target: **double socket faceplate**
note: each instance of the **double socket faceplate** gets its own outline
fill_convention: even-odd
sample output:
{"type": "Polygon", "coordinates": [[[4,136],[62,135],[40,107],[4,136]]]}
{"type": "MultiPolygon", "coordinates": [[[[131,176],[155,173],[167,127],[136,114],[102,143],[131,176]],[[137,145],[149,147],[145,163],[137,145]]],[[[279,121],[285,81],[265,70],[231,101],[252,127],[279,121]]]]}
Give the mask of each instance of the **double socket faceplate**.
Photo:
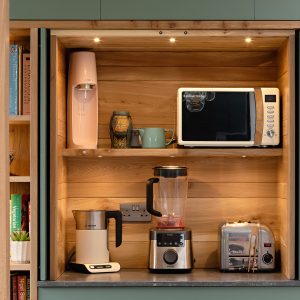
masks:
{"type": "Polygon", "coordinates": [[[139,203],[125,203],[120,205],[120,209],[122,213],[122,221],[125,222],[151,222],[151,216],[146,209],[146,205],[143,201],[139,203]]]}

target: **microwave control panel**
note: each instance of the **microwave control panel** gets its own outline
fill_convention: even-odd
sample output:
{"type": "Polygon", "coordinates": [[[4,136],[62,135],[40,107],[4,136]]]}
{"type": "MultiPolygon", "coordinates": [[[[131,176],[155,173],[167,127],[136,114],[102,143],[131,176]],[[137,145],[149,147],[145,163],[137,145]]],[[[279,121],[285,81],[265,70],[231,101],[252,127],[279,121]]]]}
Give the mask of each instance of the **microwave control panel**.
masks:
{"type": "Polygon", "coordinates": [[[279,98],[280,100],[279,90],[276,88],[262,88],[263,112],[263,124],[264,122],[263,128],[261,146],[273,145],[278,145],[280,141],[280,109],[279,98]]]}

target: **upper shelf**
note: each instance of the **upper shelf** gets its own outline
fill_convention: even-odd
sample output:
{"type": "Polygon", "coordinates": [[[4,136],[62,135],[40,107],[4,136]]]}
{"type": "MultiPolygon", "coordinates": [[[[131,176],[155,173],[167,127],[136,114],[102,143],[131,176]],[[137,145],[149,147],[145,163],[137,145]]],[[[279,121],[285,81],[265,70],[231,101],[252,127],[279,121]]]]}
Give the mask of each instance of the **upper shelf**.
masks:
{"type": "Polygon", "coordinates": [[[278,157],[282,156],[282,148],[230,148],[226,149],[222,148],[214,149],[216,148],[186,149],[177,149],[173,148],[167,149],[109,149],[100,148],[98,149],[63,149],[63,157],[79,157],[83,158],[85,157],[89,158],[114,157],[243,157],[241,158],[250,157],[278,157]]]}
{"type": "Polygon", "coordinates": [[[30,115],[19,115],[15,116],[9,116],[9,124],[18,124],[22,125],[21,124],[25,125],[26,124],[30,124],[30,115]]]}

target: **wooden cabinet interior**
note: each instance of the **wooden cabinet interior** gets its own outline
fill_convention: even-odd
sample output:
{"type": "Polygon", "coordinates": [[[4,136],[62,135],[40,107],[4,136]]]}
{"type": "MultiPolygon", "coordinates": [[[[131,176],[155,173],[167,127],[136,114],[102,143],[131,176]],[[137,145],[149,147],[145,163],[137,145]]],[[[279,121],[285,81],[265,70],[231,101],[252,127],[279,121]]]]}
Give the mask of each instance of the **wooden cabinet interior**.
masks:
{"type": "MultiPolygon", "coordinates": [[[[281,258],[280,270],[289,279],[294,278],[295,258],[294,231],[295,227],[294,156],[295,123],[294,119],[294,32],[289,30],[251,31],[222,31],[196,30],[188,32],[172,30],[160,34],[159,30],[120,31],[116,30],[92,31],[54,30],[51,37],[51,226],[51,244],[50,265],[51,279],[57,279],[65,270],[68,258],[75,246],[75,224],[72,214],[72,209],[119,209],[120,203],[145,201],[145,182],[153,173],[152,167],[159,165],[182,165],[188,167],[189,187],[186,216],[186,225],[192,229],[194,254],[197,268],[218,268],[219,225],[226,220],[246,220],[257,219],[270,226],[276,236],[276,246],[281,258]],[[110,148],[109,121],[113,110],[126,110],[130,112],[135,127],[154,127],[176,128],[176,90],[181,87],[279,87],[281,94],[282,120],[282,154],[268,157],[252,157],[207,155],[171,157],[162,156],[152,157],[142,155],[127,157],[113,155],[106,157],[88,156],[84,158],[73,155],[66,149],[66,93],[68,52],[81,48],[95,51],[97,60],[99,100],[99,129],[98,148],[110,148]],[[254,41],[246,45],[244,38],[250,35],[254,41]],[[94,44],[93,37],[100,35],[101,43],[94,44]],[[176,43],[171,45],[168,39],[172,36],[176,37],[176,43]]],[[[110,251],[112,261],[119,261],[122,268],[147,268],[148,252],[148,232],[151,224],[123,224],[123,244],[118,248],[114,248],[114,226],[110,226],[110,251]]],[[[264,151],[269,149],[256,149],[264,151]]]]}

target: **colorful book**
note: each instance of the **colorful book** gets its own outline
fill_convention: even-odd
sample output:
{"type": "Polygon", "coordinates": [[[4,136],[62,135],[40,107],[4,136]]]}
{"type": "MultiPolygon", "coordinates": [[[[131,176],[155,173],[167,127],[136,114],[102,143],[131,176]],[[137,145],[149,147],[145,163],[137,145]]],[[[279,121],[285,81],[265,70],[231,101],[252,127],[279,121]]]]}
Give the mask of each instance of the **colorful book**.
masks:
{"type": "Polygon", "coordinates": [[[21,214],[22,202],[21,195],[19,194],[11,194],[11,215],[10,213],[11,221],[11,232],[21,230],[21,214]]]}
{"type": "Polygon", "coordinates": [[[22,82],[23,89],[23,93],[22,110],[22,114],[25,115],[29,115],[30,113],[30,53],[24,53],[23,56],[23,71],[22,69],[23,77],[23,84],[22,82]]]}
{"type": "Polygon", "coordinates": [[[29,232],[29,200],[30,202],[29,194],[24,194],[22,195],[21,216],[21,230],[24,231],[29,232]]]}
{"type": "Polygon", "coordinates": [[[15,44],[11,45],[10,46],[10,51],[9,72],[9,115],[17,115],[19,114],[18,93],[18,89],[19,61],[19,46],[15,44]]]}
{"type": "Polygon", "coordinates": [[[22,112],[22,94],[23,96],[22,87],[22,77],[23,71],[22,73],[23,65],[22,61],[23,55],[23,48],[20,44],[18,47],[18,113],[21,114],[22,112]]]}
{"type": "Polygon", "coordinates": [[[18,300],[26,300],[26,290],[27,282],[26,275],[18,275],[17,277],[18,295],[18,300]]]}

